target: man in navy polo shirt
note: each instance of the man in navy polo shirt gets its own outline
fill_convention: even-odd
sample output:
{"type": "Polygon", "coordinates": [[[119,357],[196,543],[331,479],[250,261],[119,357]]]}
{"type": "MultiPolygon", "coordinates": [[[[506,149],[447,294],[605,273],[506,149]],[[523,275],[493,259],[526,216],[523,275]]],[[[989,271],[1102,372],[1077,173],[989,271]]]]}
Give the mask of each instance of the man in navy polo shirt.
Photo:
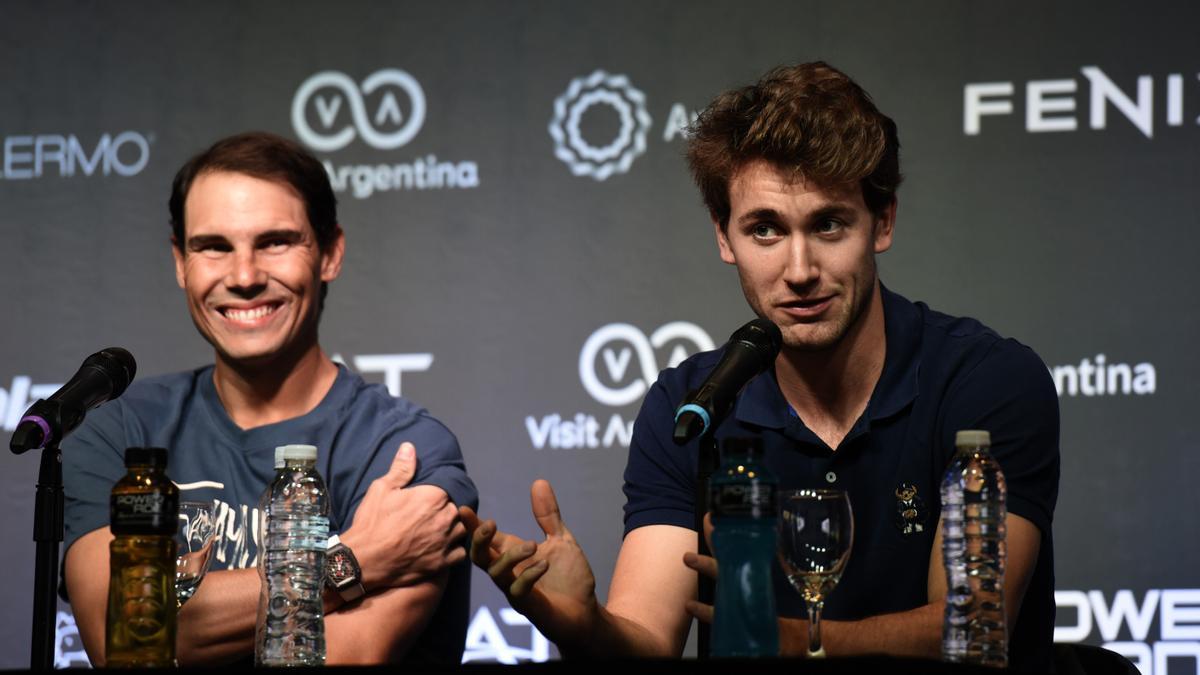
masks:
{"type": "MultiPolygon", "coordinates": [[[[896,127],[851,79],[822,62],[772,70],[758,84],[721,94],[701,115],[689,138],[689,163],[713,220],[720,258],[736,266],[745,296],[754,312],[780,326],[784,344],[773,368],[750,383],[715,436],[759,436],[765,444],[765,460],[785,489],[831,487],[848,491],[856,517],[856,541],[847,571],[826,604],[822,643],[830,655],[885,653],[938,657],[946,586],[940,552],[939,482],[954,452],[954,434],[959,429],[988,429],[1008,483],[1006,598],[1012,667],[1049,670],[1054,612],[1051,526],[1059,475],[1057,396],[1047,369],[1028,347],[1001,337],[975,320],[950,317],[888,291],[878,280],[875,256],[892,246],[900,178],[896,127]]],[[[712,608],[695,603],[696,569],[711,574],[715,563],[696,554],[693,491],[699,453],[695,442],[680,448],[671,441],[676,404],[704,381],[723,355],[721,350],[699,354],[662,373],[647,395],[636,422],[625,477],[625,535],[606,605],[596,601],[591,570],[561,518],[548,483],[533,484],[533,510],[548,538],[540,544],[522,541],[462,511],[472,535],[472,557],[564,653],[669,655],[681,653],[692,614],[707,620],[712,608]]],[[[783,654],[802,654],[808,644],[801,597],[776,576],[783,654]]]]}

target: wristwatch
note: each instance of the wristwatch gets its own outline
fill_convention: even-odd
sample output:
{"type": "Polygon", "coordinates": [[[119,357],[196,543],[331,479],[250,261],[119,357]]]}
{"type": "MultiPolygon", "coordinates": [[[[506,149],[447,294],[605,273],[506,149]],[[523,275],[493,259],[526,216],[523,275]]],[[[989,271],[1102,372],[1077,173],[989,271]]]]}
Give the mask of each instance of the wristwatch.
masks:
{"type": "Polygon", "coordinates": [[[365,594],[360,566],[351,549],[340,542],[339,536],[335,534],[329,538],[326,553],[326,567],[325,584],[337,592],[346,603],[354,602],[365,594]]]}

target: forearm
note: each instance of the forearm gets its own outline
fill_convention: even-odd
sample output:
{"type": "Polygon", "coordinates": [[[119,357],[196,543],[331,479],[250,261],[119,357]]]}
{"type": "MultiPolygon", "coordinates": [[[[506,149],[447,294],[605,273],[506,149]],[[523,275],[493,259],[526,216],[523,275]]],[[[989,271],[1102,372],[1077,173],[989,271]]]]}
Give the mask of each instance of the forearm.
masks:
{"type": "Polygon", "coordinates": [[[682,641],[677,645],[650,630],[635,620],[614,612],[603,606],[598,605],[590,634],[580,638],[563,639],[555,643],[564,659],[593,658],[665,658],[678,657],[682,651],[682,641]]]}
{"type": "Polygon", "coordinates": [[[214,665],[227,663],[252,653],[261,582],[256,568],[214,571],[207,574],[192,598],[180,610],[178,625],[177,656],[181,665],[214,665]]]}
{"type": "Polygon", "coordinates": [[[366,665],[398,662],[409,651],[417,637],[423,632],[434,614],[443,595],[448,576],[444,572],[431,581],[415,585],[390,589],[367,596],[355,603],[341,606],[340,611],[325,616],[326,650],[326,665],[366,665]]]}
{"type": "MultiPolygon", "coordinates": [[[[875,616],[856,621],[836,621],[822,620],[820,625],[822,646],[830,656],[843,656],[886,653],[890,655],[931,658],[939,658],[941,651],[941,637],[944,603],[939,601],[906,611],[875,616]]],[[[807,653],[809,624],[807,620],[780,618],[781,652],[783,656],[801,656],[807,653]]]]}

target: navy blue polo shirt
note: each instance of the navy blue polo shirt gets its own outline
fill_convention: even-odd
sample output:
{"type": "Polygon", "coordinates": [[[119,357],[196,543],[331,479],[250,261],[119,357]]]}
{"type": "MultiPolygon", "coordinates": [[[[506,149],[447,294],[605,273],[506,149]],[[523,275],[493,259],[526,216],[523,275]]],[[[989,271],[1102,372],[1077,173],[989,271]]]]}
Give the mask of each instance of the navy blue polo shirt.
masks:
{"type": "MultiPolygon", "coordinates": [[[[834,488],[848,491],[855,519],[855,540],[845,575],[827,600],[823,617],[849,621],[926,605],[928,566],[941,508],[938,486],[955,451],[954,438],[957,429],[982,429],[991,432],[992,451],[1006,475],[1008,511],[1032,522],[1041,532],[1040,553],[1010,641],[1010,666],[1043,672],[1050,669],[1054,620],[1052,522],[1059,481],[1059,424],[1057,395],[1048,369],[1030,348],[995,333],[974,319],[949,317],[883,289],[886,342],[885,364],[866,409],[837,448],[830,448],[791,410],[771,370],[748,383],[731,414],[714,432],[718,440],[732,436],[760,436],[765,446],[764,461],[779,478],[781,489],[834,488]]],[[[679,448],[672,440],[674,410],[687,392],[699,386],[722,357],[721,349],[695,355],[674,368],[664,370],[646,397],[636,421],[625,476],[625,533],[643,525],[664,524],[694,529],[693,492],[698,460],[698,440],[679,448]]],[[[801,596],[788,585],[776,563],[775,591],[780,615],[806,617],[801,596]]]]}

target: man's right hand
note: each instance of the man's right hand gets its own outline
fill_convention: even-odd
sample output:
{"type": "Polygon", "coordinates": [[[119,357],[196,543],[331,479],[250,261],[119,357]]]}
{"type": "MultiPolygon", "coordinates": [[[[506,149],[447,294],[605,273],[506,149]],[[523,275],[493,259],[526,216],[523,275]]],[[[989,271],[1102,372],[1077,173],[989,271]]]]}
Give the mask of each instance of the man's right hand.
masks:
{"type": "Polygon", "coordinates": [[[470,552],[472,561],[489,575],[500,590],[504,592],[512,606],[527,617],[540,631],[565,651],[580,648],[587,644],[599,619],[600,608],[595,595],[595,579],[586,557],[562,519],[553,489],[546,480],[537,480],[531,487],[532,512],[547,538],[540,544],[498,531],[494,520],[481,521],[470,507],[460,507],[459,514],[471,535],[470,552]]]}
{"type": "Polygon", "coordinates": [[[369,592],[377,589],[411,585],[431,578],[464,559],[465,555],[461,542],[466,532],[453,503],[440,487],[423,485],[407,487],[416,472],[416,452],[412,443],[404,442],[400,447],[387,474],[373,481],[356,510],[351,527],[339,537],[354,553],[362,569],[364,587],[369,592]]]}

